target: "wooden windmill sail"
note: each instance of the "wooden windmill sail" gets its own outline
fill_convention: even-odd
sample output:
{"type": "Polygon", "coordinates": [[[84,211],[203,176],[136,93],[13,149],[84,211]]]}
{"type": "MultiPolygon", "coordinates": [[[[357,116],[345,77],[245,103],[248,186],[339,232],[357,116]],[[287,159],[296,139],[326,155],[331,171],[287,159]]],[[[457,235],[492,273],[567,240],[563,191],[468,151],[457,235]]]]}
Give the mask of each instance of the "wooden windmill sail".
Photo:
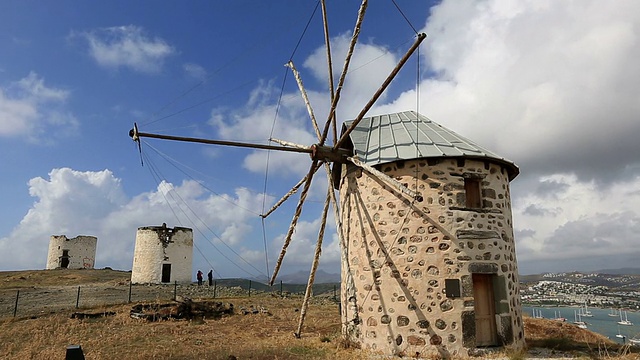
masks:
{"type": "Polygon", "coordinates": [[[312,180],[323,167],[328,185],[311,269],[295,336],[300,337],[320,255],[327,217],[332,206],[341,249],[341,321],[343,336],[365,348],[389,355],[403,355],[447,358],[474,353],[481,354],[484,349],[505,346],[520,350],[524,345],[524,337],[509,184],[520,172],[514,163],[439,125],[415,111],[373,116],[366,115],[426,36],[418,33],[416,40],[354,119],[343,123],[338,138],[336,112],[367,5],[366,0],[361,4],[344,65],[334,89],[326,11],[322,1],[325,43],[329,68],[331,103],[326,121],[320,127],[304,87],[301,76],[292,61],[287,64],[295,76],[317,138],[316,144],[304,145],[281,139],[269,139],[279,145],[266,145],[143,133],[135,126],[129,133],[135,142],[143,137],[309,154],[311,163],[305,176],[269,210],[260,215],[265,218],[298,191],[299,199],[270,280],[272,285],[277,277],[305,203],[312,180]]]}
{"type": "MultiPolygon", "coordinates": [[[[399,191],[413,197],[419,197],[418,193],[409,189],[386,175],[360,162],[354,155],[352,150],[343,147],[350,135],[394,79],[411,56],[427,36],[423,33],[417,34],[414,42],[356,117],[338,138],[337,131],[336,109],[340,100],[343,88],[368,4],[368,0],[362,0],[342,70],[334,89],[331,59],[331,51],[325,1],[322,1],[323,25],[327,58],[331,100],[328,116],[322,128],[318,123],[304,87],[301,76],[291,60],[287,65],[291,69],[295,77],[317,137],[317,143],[310,145],[297,144],[286,140],[270,139],[280,146],[173,136],[147,133],[139,131],[136,124],[129,132],[130,137],[139,144],[141,137],[219,145],[302,153],[309,153],[312,162],[307,173],[273,208],[261,215],[265,218],[293,194],[300,191],[300,196],[281,250],[269,282],[272,286],[276,279],[297,224],[313,178],[320,168],[324,167],[329,186],[323,208],[320,227],[298,327],[295,336],[300,336],[319,259],[329,207],[333,207],[336,221],[339,222],[339,204],[336,198],[333,186],[332,164],[340,164],[349,163],[364,169],[399,191]],[[333,133],[334,144],[330,144],[329,136],[330,129],[333,133]]],[[[340,224],[338,223],[338,232],[341,236],[340,224]]]]}

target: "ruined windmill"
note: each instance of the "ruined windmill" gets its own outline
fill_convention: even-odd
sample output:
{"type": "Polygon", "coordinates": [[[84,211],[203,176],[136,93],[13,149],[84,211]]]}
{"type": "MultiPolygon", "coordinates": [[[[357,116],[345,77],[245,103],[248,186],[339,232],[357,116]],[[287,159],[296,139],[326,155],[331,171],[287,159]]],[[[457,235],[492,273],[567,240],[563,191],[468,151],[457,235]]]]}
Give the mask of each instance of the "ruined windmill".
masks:
{"type": "Polygon", "coordinates": [[[343,123],[341,135],[337,137],[335,112],[367,5],[365,0],[360,8],[344,66],[334,91],[330,48],[324,1],[322,5],[331,94],[331,105],[328,118],[322,130],[318,125],[298,72],[292,62],[287,63],[295,76],[319,142],[309,146],[273,139],[280,146],[254,144],[143,133],[136,126],[129,132],[132,139],[139,142],[141,137],[304,153],[311,154],[311,163],[308,173],[270,210],[261,216],[266,217],[299,189],[300,197],[270,281],[274,283],[292,237],[313,177],[324,166],[329,185],[313,261],[296,334],[300,336],[320,254],[329,206],[333,206],[341,248],[341,317],[343,336],[369,349],[391,355],[428,356],[432,354],[447,357],[477,352],[486,347],[509,346],[517,349],[524,347],[524,338],[511,210],[509,183],[520,172],[516,165],[412,111],[369,117],[365,115],[425,38],[426,34],[418,34],[416,40],[355,119],[343,123]],[[336,140],[333,145],[326,144],[330,128],[336,140]],[[338,201],[334,188],[340,192],[338,201]]]}

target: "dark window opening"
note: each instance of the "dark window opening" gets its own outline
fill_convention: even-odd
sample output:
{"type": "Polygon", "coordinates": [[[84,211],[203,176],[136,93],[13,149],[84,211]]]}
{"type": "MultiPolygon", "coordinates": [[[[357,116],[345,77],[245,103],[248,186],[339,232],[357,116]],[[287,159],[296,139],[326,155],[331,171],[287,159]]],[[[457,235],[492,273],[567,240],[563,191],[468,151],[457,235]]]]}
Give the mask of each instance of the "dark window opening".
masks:
{"type": "Polygon", "coordinates": [[[481,192],[480,183],[481,179],[475,178],[465,178],[464,180],[465,194],[465,198],[466,204],[464,205],[468,208],[481,208],[482,206],[481,192]]]}
{"type": "Polygon", "coordinates": [[[461,296],[460,285],[460,280],[458,279],[445,279],[445,292],[447,297],[450,298],[458,298],[461,296]]]}

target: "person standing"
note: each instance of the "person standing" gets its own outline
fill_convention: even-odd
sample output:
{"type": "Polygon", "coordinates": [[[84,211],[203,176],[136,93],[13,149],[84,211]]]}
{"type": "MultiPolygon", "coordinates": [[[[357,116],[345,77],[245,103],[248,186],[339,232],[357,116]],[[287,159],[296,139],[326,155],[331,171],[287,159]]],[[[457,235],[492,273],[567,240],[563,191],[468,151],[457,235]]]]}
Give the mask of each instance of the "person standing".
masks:
{"type": "Polygon", "coordinates": [[[208,280],[209,286],[213,286],[213,272],[211,269],[208,273],[208,280]]]}
{"type": "Polygon", "coordinates": [[[201,286],[203,282],[203,273],[199,270],[198,269],[197,275],[198,285],[201,286]]]}

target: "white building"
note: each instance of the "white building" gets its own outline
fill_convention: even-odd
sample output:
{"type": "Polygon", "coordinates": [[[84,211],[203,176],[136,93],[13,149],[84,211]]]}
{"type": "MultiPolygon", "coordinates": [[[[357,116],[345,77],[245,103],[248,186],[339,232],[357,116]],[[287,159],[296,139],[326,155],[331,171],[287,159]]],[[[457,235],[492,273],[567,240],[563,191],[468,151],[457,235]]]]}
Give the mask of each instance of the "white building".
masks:
{"type": "Polygon", "coordinates": [[[190,283],[192,278],[193,229],[181,227],[169,228],[164,224],[160,226],[150,226],[138,228],[136,238],[131,279],[131,283],[190,283]]]}
{"type": "Polygon", "coordinates": [[[59,268],[76,269],[93,269],[95,261],[97,242],[97,238],[93,236],[79,236],[69,239],[64,235],[51,235],[47,260],[46,269],[55,269],[59,268]]]}

